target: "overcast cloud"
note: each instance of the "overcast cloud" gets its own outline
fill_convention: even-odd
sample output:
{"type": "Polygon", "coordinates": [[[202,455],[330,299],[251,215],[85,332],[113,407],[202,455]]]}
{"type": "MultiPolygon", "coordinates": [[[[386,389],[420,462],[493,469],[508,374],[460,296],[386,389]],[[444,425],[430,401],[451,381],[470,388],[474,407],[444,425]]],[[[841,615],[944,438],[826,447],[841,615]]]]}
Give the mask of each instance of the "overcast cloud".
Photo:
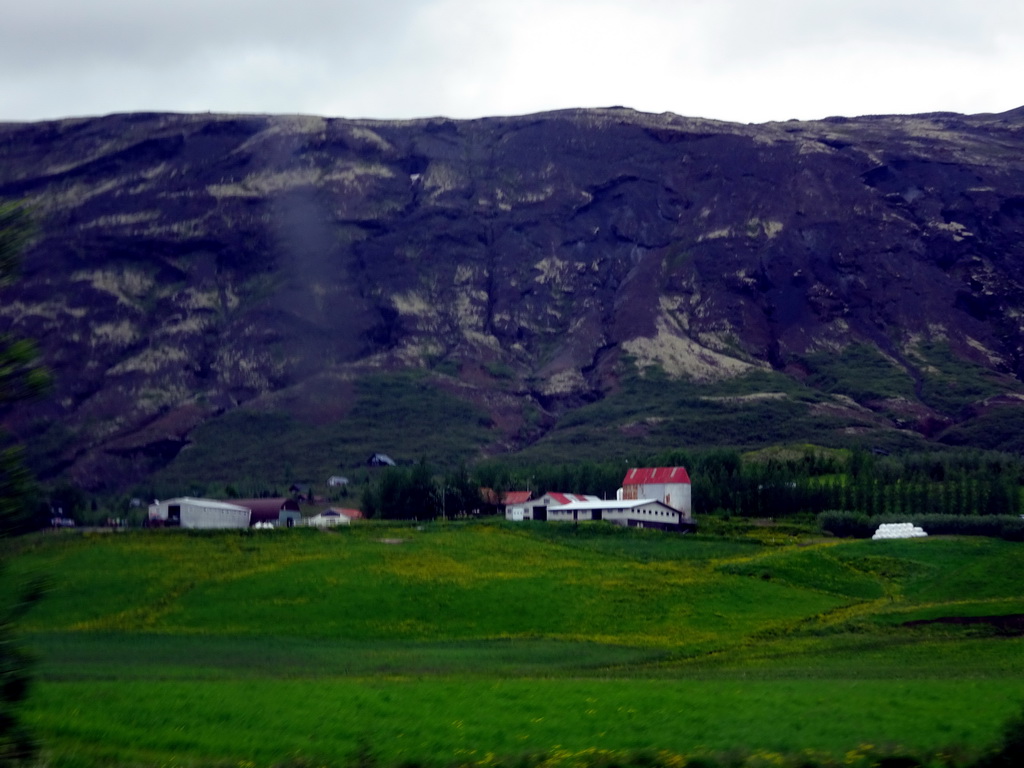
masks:
{"type": "Polygon", "coordinates": [[[643,110],[748,122],[845,115],[939,111],[998,112],[1024,105],[1024,3],[1015,0],[286,0],[0,0],[0,121],[34,120],[133,111],[304,113],[343,117],[408,118],[440,115],[461,118],[528,113],[559,108],[621,105],[643,110]]]}

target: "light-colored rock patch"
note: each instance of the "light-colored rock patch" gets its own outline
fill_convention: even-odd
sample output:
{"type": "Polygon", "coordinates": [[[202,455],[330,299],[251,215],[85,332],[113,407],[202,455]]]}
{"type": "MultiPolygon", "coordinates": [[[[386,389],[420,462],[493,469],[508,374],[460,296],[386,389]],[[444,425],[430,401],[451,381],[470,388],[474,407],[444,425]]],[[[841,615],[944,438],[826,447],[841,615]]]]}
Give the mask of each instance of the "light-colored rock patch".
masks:
{"type": "Polygon", "coordinates": [[[464,287],[457,291],[452,307],[457,325],[464,330],[477,329],[482,327],[484,322],[487,299],[487,293],[482,290],[474,290],[468,287],[464,287]]]}
{"type": "Polygon", "coordinates": [[[249,175],[239,183],[209,185],[206,189],[209,194],[215,197],[261,197],[269,194],[302,186],[316,186],[321,180],[323,175],[320,169],[309,167],[303,168],[297,167],[284,171],[271,172],[249,175]]]}
{"type": "Polygon", "coordinates": [[[464,328],[463,333],[464,338],[469,342],[478,346],[500,352],[502,350],[500,342],[495,336],[464,328]]]}
{"type": "Polygon", "coordinates": [[[946,231],[951,233],[955,242],[960,242],[969,237],[974,237],[974,234],[968,230],[964,224],[952,221],[950,222],[932,222],[930,226],[941,231],[946,231]]]}
{"type": "Polygon", "coordinates": [[[424,317],[436,318],[438,314],[436,305],[423,295],[414,291],[410,291],[400,294],[393,294],[391,298],[393,306],[401,314],[416,317],[424,317]]]}
{"type": "Polygon", "coordinates": [[[138,330],[132,322],[126,321],[96,324],[91,327],[91,334],[90,345],[94,348],[99,345],[108,345],[124,347],[134,343],[141,337],[138,330]]]}
{"type": "Polygon", "coordinates": [[[711,240],[731,237],[733,234],[732,228],[726,227],[704,233],[697,237],[697,241],[700,242],[707,240],[711,240]]]}
{"type": "Polygon", "coordinates": [[[174,366],[189,360],[189,354],[185,349],[171,346],[165,347],[151,347],[111,368],[108,374],[117,375],[133,372],[152,374],[171,366],[174,366]]]}
{"type": "Polygon", "coordinates": [[[639,337],[622,343],[623,350],[634,357],[640,369],[653,366],[660,367],[670,376],[676,378],[688,378],[698,381],[711,381],[734,377],[755,369],[754,365],[710,349],[701,345],[683,334],[677,323],[663,314],[656,320],[657,332],[654,337],[639,337]]]}
{"type": "Polygon", "coordinates": [[[466,178],[453,167],[445,163],[435,162],[430,165],[421,180],[423,184],[434,196],[460,188],[466,184],[466,178]]]}
{"type": "Polygon", "coordinates": [[[273,360],[269,354],[249,356],[235,349],[225,348],[218,350],[216,362],[214,366],[222,380],[229,380],[263,393],[270,388],[270,375],[278,375],[282,369],[282,364],[273,360]]]}
{"type": "Polygon", "coordinates": [[[37,303],[28,303],[17,300],[0,304],[0,316],[9,318],[16,323],[21,321],[28,317],[40,317],[55,320],[62,315],[68,315],[77,319],[81,319],[87,315],[89,310],[83,307],[71,307],[56,300],[37,303]]]}
{"type": "Polygon", "coordinates": [[[388,151],[392,149],[392,145],[378,134],[368,128],[359,126],[351,126],[349,129],[349,134],[352,138],[370,143],[383,151],[388,151]]]}
{"type": "Polygon", "coordinates": [[[102,216],[80,226],[84,229],[100,227],[106,228],[115,227],[124,227],[154,221],[160,218],[160,213],[156,211],[142,211],[136,213],[102,216]]]}
{"type": "Polygon", "coordinates": [[[32,196],[31,201],[31,208],[40,215],[54,211],[64,211],[75,208],[85,203],[92,197],[106,193],[118,188],[122,183],[122,179],[114,179],[98,184],[76,183],[66,187],[62,187],[59,191],[43,196],[32,196]]]}
{"type": "Polygon", "coordinates": [[[990,365],[994,367],[1001,366],[1005,362],[1003,357],[984,346],[981,342],[970,337],[966,337],[966,343],[972,348],[984,355],[990,365]]]}
{"type": "Polygon", "coordinates": [[[71,279],[75,282],[88,282],[98,291],[108,293],[116,297],[119,303],[128,306],[134,306],[138,300],[149,292],[155,284],[154,278],[146,273],[136,270],[127,269],[123,270],[83,270],[72,274],[71,279]]]}
{"type": "Polygon", "coordinates": [[[572,262],[560,259],[555,256],[549,256],[535,263],[532,268],[540,273],[533,278],[535,282],[544,285],[549,285],[567,293],[572,291],[573,279],[576,275],[583,273],[587,270],[587,264],[579,262],[572,262]]]}
{"type": "Polygon", "coordinates": [[[578,369],[573,368],[560,371],[552,375],[545,381],[541,391],[544,395],[549,396],[565,394],[569,394],[586,389],[586,382],[582,374],[578,369]]]}
{"type": "Polygon", "coordinates": [[[270,126],[260,135],[269,134],[284,134],[299,133],[303,134],[316,133],[321,133],[325,131],[327,123],[325,118],[313,115],[277,115],[271,118],[270,126]]]}
{"type": "Polygon", "coordinates": [[[366,178],[393,178],[395,175],[394,171],[385,165],[378,163],[361,163],[343,167],[333,170],[324,177],[324,181],[339,182],[347,186],[354,186],[366,178]]]}
{"type": "Polygon", "coordinates": [[[728,404],[739,404],[754,403],[769,400],[779,400],[788,399],[788,394],[781,392],[759,392],[742,395],[726,396],[703,396],[699,399],[706,401],[728,404]]]}
{"type": "Polygon", "coordinates": [[[160,334],[177,335],[192,335],[201,333],[209,327],[211,320],[209,315],[190,315],[174,323],[169,323],[163,326],[160,330],[160,334]]]}
{"type": "Polygon", "coordinates": [[[765,236],[769,239],[773,239],[780,232],[783,230],[784,226],[781,222],[773,220],[764,220],[757,218],[752,218],[747,223],[746,227],[747,235],[751,237],[765,236]]]}
{"type": "Polygon", "coordinates": [[[219,290],[208,290],[204,291],[197,288],[190,287],[181,294],[179,294],[177,303],[184,308],[194,310],[219,310],[222,305],[221,298],[219,290]]]}

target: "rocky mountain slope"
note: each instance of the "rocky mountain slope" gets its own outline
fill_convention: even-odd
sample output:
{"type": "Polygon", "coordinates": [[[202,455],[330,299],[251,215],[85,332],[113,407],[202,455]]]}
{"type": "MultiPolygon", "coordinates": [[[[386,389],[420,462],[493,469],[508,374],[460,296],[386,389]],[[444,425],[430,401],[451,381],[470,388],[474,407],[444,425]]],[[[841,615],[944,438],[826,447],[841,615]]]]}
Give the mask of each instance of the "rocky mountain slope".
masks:
{"type": "Polygon", "coordinates": [[[358,462],[369,445],[409,460],[428,453],[441,462],[524,449],[550,459],[724,443],[754,444],[782,440],[912,446],[931,440],[1015,449],[1024,369],[1024,108],[997,115],[934,114],[742,125],[611,108],[465,121],[434,119],[397,122],[293,116],[137,114],[0,126],[0,199],[23,200],[38,223],[19,283],[0,297],[0,329],[35,337],[56,380],[49,398],[5,415],[7,426],[28,441],[36,469],[93,488],[121,488],[175,467],[210,478],[246,472],[313,476],[358,462]]]}

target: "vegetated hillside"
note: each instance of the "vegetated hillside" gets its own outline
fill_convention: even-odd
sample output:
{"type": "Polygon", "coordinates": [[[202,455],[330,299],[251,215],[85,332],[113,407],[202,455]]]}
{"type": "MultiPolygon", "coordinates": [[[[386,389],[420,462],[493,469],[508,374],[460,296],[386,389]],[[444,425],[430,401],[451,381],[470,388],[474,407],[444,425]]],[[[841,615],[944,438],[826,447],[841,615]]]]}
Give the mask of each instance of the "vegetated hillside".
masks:
{"type": "Polygon", "coordinates": [[[477,764],[487,756],[643,748],[692,755],[704,751],[814,751],[816,758],[779,765],[873,765],[878,761],[852,762],[851,750],[865,744],[951,758],[923,764],[965,766],[963,758],[992,743],[1023,694],[1019,544],[980,537],[889,541],[826,541],[791,526],[743,527],[685,536],[596,524],[516,524],[492,521],[405,526],[368,523],[337,531],[142,531],[108,534],[39,534],[14,540],[9,580],[46,572],[49,594],[20,625],[40,656],[30,713],[52,764],[109,765],[281,763],[343,765],[358,748],[389,764],[477,764]]]}
{"type": "Polygon", "coordinates": [[[396,122],[289,116],[137,114],[0,126],[0,198],[23,199],[36,216],[39,234],[26,254],[23,278],[0,303],[0,329],[37,337],[57,383],[50,399],[6,416],[6,423],[29,442],[33,464],[46,478],[63,475],[88,488],[124,488],[177,461],[198,479],[225,480],[224,451],[261,455],[275,480],[313,479],[381,449],[406,461],[426,454],[443,463],[527,448],[538,458],[609,457],[672,446],[754,445],[795,439],[901,447],[928,441],[1019,449],[1024,361],[1024,110],[992,115],[934,114],[742,125],[611,108],[463,121],[432,119],[396,122]]]}

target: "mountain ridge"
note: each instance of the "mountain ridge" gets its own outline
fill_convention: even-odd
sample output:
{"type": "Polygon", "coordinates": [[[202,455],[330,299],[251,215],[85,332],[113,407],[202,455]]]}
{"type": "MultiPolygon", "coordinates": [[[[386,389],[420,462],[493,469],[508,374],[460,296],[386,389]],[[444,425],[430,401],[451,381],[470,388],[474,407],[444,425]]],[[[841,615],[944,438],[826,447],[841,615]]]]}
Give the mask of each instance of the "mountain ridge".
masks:
{"type": "MultiPolygon", "coordinates": [[[[846,425],[821,436],[828,443],[861,429],[871,441],[963,440],[962,430],[995,411],[1015,414],[1024,360],[1024,108],[995,115],[891,115],[747,125],[608,107],[481,119],[350,120],[312,116],[137,114],[0,125],[0,198],[25,200],[38,224],[20,279],[0,304],[0,329],[35,337],[57,380],[52,398],[6,415],[6,425],[35,447],[34,464],[46,477],[68,476],[87,488],[116,488],[139,482],[195,450],[202,427],[239,410],[288,414],[306,423],[344,425],[371,395],[360,382],[413,370],[421,377],[405,384],[463,401],[482,431],[460,450],[461,461],[545,443],[569,414],[643,388],[644,372],[657,373],[687,397],[738,398],[723,381],[764,377],[807,411],[845,413],[846,425]],[[850,382],[852,370],[869,370],[873,386],[850,382]]],[[[638,450],[666,447],[673,436],[630,423],[607,427],[638,450]]],[[[402,455],[402,432],[367,422],[360,428],[402,455]]]]}

